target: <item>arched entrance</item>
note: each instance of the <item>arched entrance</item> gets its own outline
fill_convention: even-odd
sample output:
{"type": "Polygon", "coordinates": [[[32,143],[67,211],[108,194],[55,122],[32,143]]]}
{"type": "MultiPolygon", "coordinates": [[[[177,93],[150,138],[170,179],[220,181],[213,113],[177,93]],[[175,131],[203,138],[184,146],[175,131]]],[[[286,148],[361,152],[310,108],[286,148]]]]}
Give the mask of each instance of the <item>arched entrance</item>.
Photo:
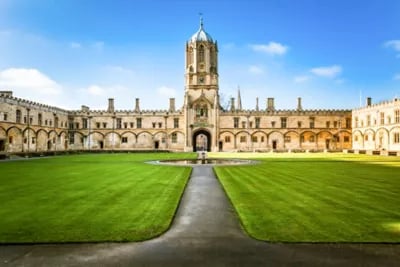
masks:
{"type": "Polygon", "coordinates": [[[193,151],[211,151],[211,135],[208,131],[204,130],[197,130],[193,135],[192,143],[193,145],[193,151]]]}

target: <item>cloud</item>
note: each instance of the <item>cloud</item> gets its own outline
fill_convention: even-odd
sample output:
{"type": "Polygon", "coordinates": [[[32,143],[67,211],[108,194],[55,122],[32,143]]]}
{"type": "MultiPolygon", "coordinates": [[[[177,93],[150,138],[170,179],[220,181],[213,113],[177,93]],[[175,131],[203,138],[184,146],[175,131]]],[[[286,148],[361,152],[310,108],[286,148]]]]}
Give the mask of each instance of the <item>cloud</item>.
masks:
{"type": "Polygon", "coordinates": [[[400,80],[400,73],[396,74],[395,74],[393,78],[395,80],[400,80]]]}
{"type": "Polygon", "coordinates": [[[82,45],[80,43],[76,42],[71,42],[70,44],[70,48],[74,49],[78,49],[82,47],[82,45]]]}
{"type": "Polygon", "coordinates": [[[105,43],[101,41],[96,41],[98,42],[93,43],[92,47],[96,50],[100,52],[101,51],[104,49],[105,43]]]}
{"type": "Polygon", "coordinates": [[[18,68],[11,68],[0,71],[0,87],[5,89],[25,91],[29,91],[30,93],[46,95],[56,95],[61,94],[62,90],[61,86],[47,76],[36,69],[18,68]]]}
{"type": "Polygon", "coordinates": [[[293,81],[296,83],[303,83],[308,82],[311,78],[310,76],[306,75],[302,75],[294,77],[293,81]]]}
{"type": "Polygon", "coordinates": [[[171,98],[176,96],[177,94],[176,90],[173,88],[171,88],[166,86],[162,86],[158,88],[157,89],[157,94],[163,97],[171,97],[171,98]]]}
{"type": "Polygon", "coordinates": [[[279,43],[275,42],[268,42],[270,43],[266,45],[264,44],[258,44],[250,45],[250,46],[253,50],[253,51],[266,53],[272,55],[283,55],[287,52],[289,47],[279,43]]]}
{"type": "Polygon", "coordinates": [[[103,88],[97,85],[92,85],[85,89],[85,90],[89,95],[96,96],[105,96],[106,94],[106,89],[103,88]]]}
{"type": "Polygon", "coordinates": [[[400,53],[400,40],[389,40],[391,41],[387,41],[384,45],[386,47],[394,49],[395,51],[399,51],[400,53]]]}
{"type": "Polygon", "coordinates": [[[342,71],[342,67],[338,65],[332,65],[334,66],[319,67],[311,69],[310,72],[314,74],[315,75],[328,78],[333,78],[339,75],[342,71]]]}
{"type": "Polygon", "coordinates": [[[257,75],[265,73],[264,72],[264,71],[261,67],[253,65],[251,66],[250,66],[248,70],[249,72],[249,73],[257,75]]]}

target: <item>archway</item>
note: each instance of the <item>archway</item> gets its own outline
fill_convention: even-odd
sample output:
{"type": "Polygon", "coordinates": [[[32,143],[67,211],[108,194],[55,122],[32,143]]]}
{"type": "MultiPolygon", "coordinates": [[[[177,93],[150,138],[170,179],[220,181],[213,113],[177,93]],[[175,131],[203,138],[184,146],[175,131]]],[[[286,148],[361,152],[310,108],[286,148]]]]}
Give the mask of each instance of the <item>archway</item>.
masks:
{"type": "Polygon", "coordinates": [[[211,151],[211,135],[208,131],[204,130],[197,130],[193,135],[192,143],[193,145],[193,151],[202,151],[206,150],[207,151],[211,151]]]}

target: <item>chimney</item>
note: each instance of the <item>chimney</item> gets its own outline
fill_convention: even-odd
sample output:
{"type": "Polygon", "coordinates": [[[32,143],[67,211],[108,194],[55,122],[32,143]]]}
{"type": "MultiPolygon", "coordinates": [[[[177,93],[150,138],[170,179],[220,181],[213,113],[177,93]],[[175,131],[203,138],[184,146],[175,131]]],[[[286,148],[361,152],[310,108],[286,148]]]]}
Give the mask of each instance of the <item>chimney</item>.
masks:
{"type": "Polygon", "coordinates": [[[114,112],[114,100],[113,98],[109,98],[108,101],[108,107],[107,111],[110,112],[114,112]]]}
{"type": "Polygon", "coordinates": [[[232,96],[231,101],[230,110],[232,113],[235,109],[235,100],[232,96]]]}
{"type": "Polygon", "coordinates": [[[259,99],[260,98],[256,97],[256,111],[259,111],[259,99]]]}
{"type": "Polygon", "coordinates": [[[138,98],[136,98],[135,107],[135,112],[140,112],[139,101],[141,100],[138,98]]]}
{"type": "Polygon", "coordinates": [[[268,98],[267,101],[267,111],[273,111],[275,110],[274,103],[274,98],[268,98]]]}
{"type": "Polygon", "coordinates": [[[302,110],[302,98],[300,97],[298,97],[297,102],[297,110],[300,111],[302,110]]]}
{"type": "Polygon", "coordinates": [[[89,107],[84,105],[81,106],[81,111],[84,112],[88,112],[89,111],[89,107]]]}
{"type": "Polygon", "coordinates": [[[175,98],[170,98],[169,101],[169,112],[175,112],[175,98]]]}
{"type": "Polygon", "coordinates": [[[366,101],[366,105],[369,106],[371,106],[372,102],[372,98],[371,97],[367,97],[366,101]]]}

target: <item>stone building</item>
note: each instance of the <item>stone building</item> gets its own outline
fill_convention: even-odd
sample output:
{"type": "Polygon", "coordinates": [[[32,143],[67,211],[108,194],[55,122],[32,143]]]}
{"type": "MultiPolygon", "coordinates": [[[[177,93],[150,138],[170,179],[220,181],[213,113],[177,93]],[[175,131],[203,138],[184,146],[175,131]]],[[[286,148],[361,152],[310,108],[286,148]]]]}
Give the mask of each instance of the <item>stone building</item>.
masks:
{"type": "Polygon", "coordinates": [[[218,43],[205,31],[202,20],[199,29],[186,43],[184,106],[176,110],[174,98],[169,99],[169,108],[165,110],[141,110],[138,98],[133,110],[115,110],[113,99],[108,99],[108,110],[92,110],[85,105],[79,110],[65,110],[14,97],[10,91],[0,91],[0,151],[9,152],[80,150],[134,150],[155,149],[185,151],[207,150],[212,151],[241,151],[300,150],[339,150],[352,148],[351,110],[308,110],[303,108],[301,98],[298,98],[297,108],[289,110],[275,109],[274,98],[267,98],[264,108],[257,104],[254,110],[243,110],[241,104],[240,91],[236,100],[232,98],[229,110],[225,110],[220,106],[218,67],[218,43]]]}
{"type": "Polygon", "coordinates": [[[388,153],[391,151],[400,151],[400,100],[396,98],[390,101],[385,101],[380,103],[372,104],[372,99],[367,97],[367,102],[365,107],[352,110],[353,126],[353,149],[357,150],[378,151],[382,154],[388,153]]]}

